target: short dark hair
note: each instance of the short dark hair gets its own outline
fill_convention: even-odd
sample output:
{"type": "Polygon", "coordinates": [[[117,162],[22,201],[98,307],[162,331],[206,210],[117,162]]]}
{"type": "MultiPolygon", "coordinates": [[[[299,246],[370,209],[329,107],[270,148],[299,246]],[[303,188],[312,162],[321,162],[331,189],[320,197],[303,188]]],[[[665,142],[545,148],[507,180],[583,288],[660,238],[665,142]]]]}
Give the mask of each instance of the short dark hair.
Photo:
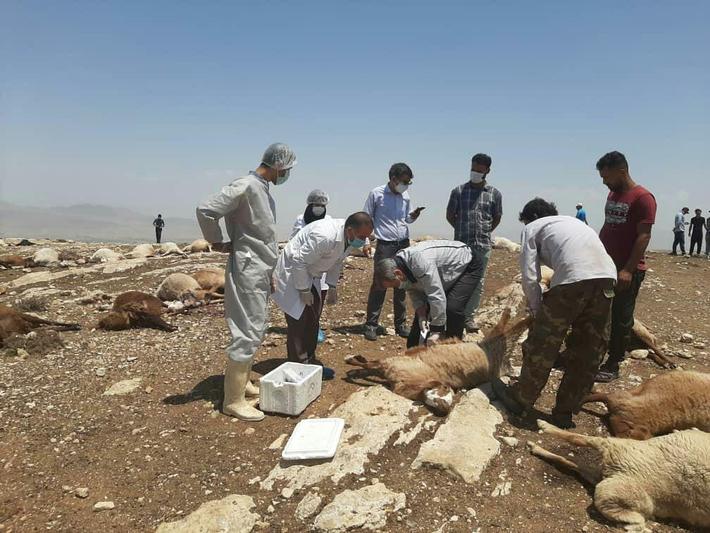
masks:
{"type": "Polygon", "coordinates": [[[472,158],[471,162],[474,163],[480,164],[490,169],[492,163],[492,159],[489,155],[482,153],[476,153],[472,158]]]}
{"type": "Polygon", "coordinates": [[[559,215],[555,204],[538,197],[536,197],[525,205],[519,216],[519,222],[528,223],[543,217],[550,216],[554,216],[559,215]]]}
{"type": "Polygon", "coordinates": [[[413,180],[413,173],[410,167],[405,163],[401,162],[392,165],[389,170],[389,179],[401,178],[406,176],[413,180]]]}
{"type": "Polygon", "coordinates": [[[599,171],[606,168],[613,169],[624,169],[628,170],[628,163],[624,155],[620,152],[616,151],[612,151],[607,153],[599,159],[596,165],[596,169],[599,171]]]}
{"type": "Polygon", "coordinates": [[[368,213],[364,212],[357,212],[350,215],[346,220],[345,224],[345,228],[361,229],[364,226],[368,226],[373,227],[373,223],[372,219],[368,213]]]}

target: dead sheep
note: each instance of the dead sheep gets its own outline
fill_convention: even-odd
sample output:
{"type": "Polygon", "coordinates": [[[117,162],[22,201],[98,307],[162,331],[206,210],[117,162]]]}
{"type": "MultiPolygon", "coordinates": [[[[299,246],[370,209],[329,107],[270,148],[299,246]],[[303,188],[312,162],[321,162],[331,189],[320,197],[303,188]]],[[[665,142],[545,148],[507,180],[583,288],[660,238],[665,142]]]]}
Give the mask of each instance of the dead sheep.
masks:
{"type": "Polygon", "coordinates": [[[193,253],[210,252],[212,251],[210,243],[204,239],[197,239],[183,249],[182,251],[188,253],[193,253]]]}
{"type": "Polygon", "coordinates": [[[503,237],[493,237],[492,241],[492,247],[495,249],[503,249],[507,250],[511,252],[520,252],[521,248],[521,245],[503,237]]]}
{"type": "Polygon", "coordinates": [[[153,257],[157,254],[152,244],[147,243],[143,243],[135,246],[126,256],[135,259],[153,257]]]}
{"type": "Polygon", "coordinates": [[[44,326],[49,326],[60,331],[80,330],[80,324],[58,322],[44,319],[20,312],[10,307],[0,304],[0,345],[1,347],[6,339],[13,335],[24,335],[37,328],[44,326]]]}
{"type": "Polygon", "coordinates": [[[0,266],[7,268],[23,268],[33,266],[33,262],[31,258],[24,258],[18,255],[11,254],[9,255],[4,255],[0,256],[0,266]]]}
{"type": "Polygon", "coordinates": [[[201,289],[213,295],[220,294],[224,294],[225,282],[225,269],[202,269],[204,270],[199,270],[191,274],[191,275],[198,283],[201,289]]]}
{"type": "Polygon", "coordinates": [[[51,248],[41,248],[34,253],[32,260],[35,266],[53,266],[59,264],[60,260],[59,257],[59,253],[55,250],[51,248]]]}
{"type": "Polygon", "coordinates": [[[611,437],[607,438],[586,436],[565,431],[538,419],[538,425],[543,432],[573,445],[593,448],[601,452],[601,460],[589,465],[580,466],[567,458],[552,453],[531,442],[527,442],[532,454],[577,473],[586,481],[594,486],[594,506],[607,519],[624,524],[627,531],[645,532],[645,520],[658,519],[679,520],[696,527],[710,527],[710,434],[696,430],[685,430],[643,441],[611,437]]]}
{"type": "Polygon", "coordinates": [[[159,286],[156,292],[156,296],[163,301],[179,301],[196,294],[201,288],[198,282],[190,275],[182,273],[174,273],[167,276],[159,286]]]}
{"type": "Polygon", "coordinates": [[[102,317],[98,323],[98,328],[108,330],[123,330],[131,328],[151,328],[166,331],[174,331],[178,328],[168,323],[161,318],[164,306],[162,302],[154,296],[137,291],[128,291],[117,296],[113,304],[112,311],[102,317]]]}
{"type": "Polygon", "coordinates": [[[637,387],[627,391],[616,391],[609,393],[594,392],[585,399],[585,403],[596,402],[604,403],[608,408],[610,432],[616,437],[643,440],[675,430],[696,428],[710,433],[710,374],[678,370],[653,377],[637,387]]]}
{"type": "Polygon", "coordinates": [[[161,244],[158,251],[157,250],[157,255],[163,256],[174,255],[179,255],[184,257],[188,255],[178,247],[176,243],[172,242],[167,242],[161,244]]]}
{"type": "Polygon", "coordinates": [[[124,256],[110,249],[106,248],[100,248],[90,257],[89,261],[93,263],[104,263],[117,262],[125,258],[124,256]]]}
{"type": "Polygon", "coordinates": [[[510,340],[518,335],[529,326],[530,320],[528,316],[517,319],[509,326],[510,309],[506,309],[498,324],[478,344],[455,341],[447,341],[428,347],[411,348],[402,356],[389,357],[379,360],[369,360],[359,355],[346,358],[347,363],[374,371],[373,373],[384,378],[392,388],[393,392],[411,400],[424,402],[437,414],[444,415],[450,411],[454,391],[473,388],[500,376],[505,369],[505,357],[510,340]]]}

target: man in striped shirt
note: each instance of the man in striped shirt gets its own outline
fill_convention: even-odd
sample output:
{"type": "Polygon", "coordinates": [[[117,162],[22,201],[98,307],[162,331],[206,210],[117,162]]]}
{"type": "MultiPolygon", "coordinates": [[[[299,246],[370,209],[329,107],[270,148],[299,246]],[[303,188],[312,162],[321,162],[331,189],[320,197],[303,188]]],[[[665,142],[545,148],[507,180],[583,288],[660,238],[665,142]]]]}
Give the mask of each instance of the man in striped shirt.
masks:
{"type": "Polygon", "coordinates": [[[466,330],[470,333],[477,331],[473,316],[480,303],[485,273],[490,256],[491,248],[491,234],[500,223],[502,215],[502,195],[498,190],[487,183],[487,177],[490,171],[492,161],[491,157],[485,154],[480,153],[473,156],[471,163],[470,180],[452,190],[447,209],[447,220],[454,229],[454,239],[469,245],[474,255],[482,265],[482,276],[480,281],[474,289],[465,310],[466,322],[466,330]]]}

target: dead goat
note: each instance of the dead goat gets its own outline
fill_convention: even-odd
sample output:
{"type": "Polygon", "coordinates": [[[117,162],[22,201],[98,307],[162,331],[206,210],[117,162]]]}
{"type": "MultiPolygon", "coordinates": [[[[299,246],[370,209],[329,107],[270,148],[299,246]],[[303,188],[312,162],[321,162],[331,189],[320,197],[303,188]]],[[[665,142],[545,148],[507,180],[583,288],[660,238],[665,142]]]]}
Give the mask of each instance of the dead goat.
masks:
{"type": "Polygon", "coordinates": [[[611,393],[594,392],[585,399],[585,403],[598,402],[605,403],[608,409],[610,432],[617,437],[644,440],[656,435],[669,433],[674,430],[679,430],[696,428],[710,433],[710,374],[678,370],[655,376],[629,391],[615,391],[611,393]]]}
{"type": "Polygon", "coordinates": [[[123,330],[131,328],[151,328],[166,331],[174,331],[178,328],[168,323],[161,318],[163,310],[163,303],[155,296],[137,291],[128,291],[117,296],[113,304],[112,311],[102,317],[98,323],[98,328],[108,330],[123,330]]]}
{"type": "Polygon", "coordinates": [[[445,341],[430,347],[422,347],[410,349],[402,356],[394,356],[379,360],[370,360],[358,355],[345,359],[350,364],[372,370],[386,380],[392,387],[393,392],[415,401],[423,401],[437,414],[446,415],[450,410],[454,390],[473,388],[501,375],[509,341],[530,325],[530,317],[518,318],[509,326],[511,310],[506,309],[497,325],[478,344],[455,341],[445,341]]]}
{"type": "Polygon", "coordinates": [[[199,270],[191,274],[191,275],[197,282],[202,290],[206,291],[214,297],[224,294],[225,282],[225,273],[224,269],[206,269],[202,270],[199,270]]]}
{"type": "Polygon", "coordinates": [[[8,255],[4,255],[0,256],[0,266],[7,268],[29,267],[34,266],[33,258],[24,258],[18,255],[12,254],[8,255]]]}
{"type": "Polygon", "coordinates": [[[698,527],[710,527],[710,433],[694,430],[685,430],[643,441],[610,437],[606,438],[586,436],[565,431],[538,419],[538,425],[543,432],[576,446],[590,447],[601,452],[601,461],[597,461],[592,465],[581,466],[564,457],[552,453],[532,442],[527,442],[532,454],[577,473],[586,481],[595,486],[594,503],[597,510],[607,519],[625,524],[626,531],[644,532],[646,519],[676,519],[698,527]]]}
{"type": "MultiPolygon", "coordinates": [[[[165,302],[181,302],[187,307],[192,307],[200,305],[205,302],[216,299],[222,299],[223,295],[213,291],[203,289],[197,279],[190,275],[182,273],[173,273],[166,277],[159,286],[156,292],[156,296],[161,300],[165,302]]],[[[208,276],[205,276],[204,282],[208,276]]]]}
{"type": "Polygon", "coordinates": [[[29,314],[20,312],[10,307],[0,304],[0,346],[3,346],[5,340],[12,335],[24,335],[37,328],[45,326],[49,326],[53,329],[64,331],[76,330],[80,330],[80,325],[73,323],[65,323],[43,319],[29,314]]]}

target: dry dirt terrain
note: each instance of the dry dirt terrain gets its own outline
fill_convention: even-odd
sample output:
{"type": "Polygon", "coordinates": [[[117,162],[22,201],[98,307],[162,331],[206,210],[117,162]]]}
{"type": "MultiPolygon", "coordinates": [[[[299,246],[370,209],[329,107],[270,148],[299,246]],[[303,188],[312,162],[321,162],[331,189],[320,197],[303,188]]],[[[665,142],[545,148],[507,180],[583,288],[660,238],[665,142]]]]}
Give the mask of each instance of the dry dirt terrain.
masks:
{"type": "MultiPolygon", "coordinates": [[[[180,521],[206,503],[241,494],[245,507],[231,531],[339,531],[332,518],[349,519],[347,507],[371,490],[377,492],[373,501],[365,499],[358,512],[366,516],[352,531],[368,527],[394,532],[591,531],[619,530],[595,511],[589,486],[530,455],[524,443],[533,440],[556,452],[585,462],[598,460],[591,451],[572,449],[536,432],[532,419],[516,420],[474,391],[457,395],[457,408],[468,400],[468,423],[439,434],[455,456],[458,448],[473,457],[486,447],[491,458],[479,476],[430,466],[412,467],[421,450],[448,423],[427,410],[348,373],[344,358],[354,353],[377,358],[404,352],[405,340],[390,335],[373,342],[363,340],[361,329],[372,267],[370,259],[354,258],[345,267],[338,305],[325,310],[323,325],[329,340],[319,348],[319,357],[338,372],[335,379],[324,383],[321,396],[299,417],[272,415],[254,425],[229,418],[219,413],[227,332],[220,303],[166,316],[179,330],[173,333],[145,329],[113,332],[94,330],[95,323],[109,302],[106,298],[126,290],[153,292],[168,273],[224,265],[224,255],[212,253],[60,267],[0,270],[0,304],[22,305],[39,316],[81,324],[81,331],[60,333],[61,344],[49,337],[36,335],[0,352],[0,531],[155,531],[162,523],[180,521]],[[300,419],[333,416],[344,416],[349,426],[334,462],[292,466],[280,462],[283,435],[289,435],[300,419]],[[134,391],[117,395],[104,394],[112,385],[131,379],[134,391]],[[475,409],[485,412],[485,422],[477,423],[475,409]],[[111,502],[104,511],[94,509],[98,502],[111,502]]],[[[636,313],[673,352],[682,351],[688,358],[672,358],[683,368],[710,372],[710,260],[653,254],[636,313]],[[691,343],[680,343],[683,332],[694,336],[691,343]]],[[[254,366],[254,378],[274,368],[285,359],[285,320],[272,306],[271,327],[254,366]]],[[[517,275],[517,253],[495,249],[489,268],[483,306],[517,275]]],[[[599,389],[628,388],[663,371],[649,360],[629,360],[622,369],[623,379],[599,389]]],[[[577,417],[577,432],[602,435],[608,433],[600,416],[604,408],[595,403],[577,417]]],[[[45,242],[41,245],[89,257],[101,244],[45,242]]],[[[549,413],[560,374],[555,371],[537,407],[549,413]]],[[[0,245],[0,254],[17,253],[29,257],[40,245],[22,247],[0,245]]],[[[687,531],[681,524],[653,523],[648,526],[656,532],[687,531]]],[[[390,299],[383,314],[386,327],[392,327],[390,299]]],[[[514,365],[520,365],[520,349],[513,350],[514,365]]],[[[108,245],[125,252],[129,246],[108,245]]]]}

